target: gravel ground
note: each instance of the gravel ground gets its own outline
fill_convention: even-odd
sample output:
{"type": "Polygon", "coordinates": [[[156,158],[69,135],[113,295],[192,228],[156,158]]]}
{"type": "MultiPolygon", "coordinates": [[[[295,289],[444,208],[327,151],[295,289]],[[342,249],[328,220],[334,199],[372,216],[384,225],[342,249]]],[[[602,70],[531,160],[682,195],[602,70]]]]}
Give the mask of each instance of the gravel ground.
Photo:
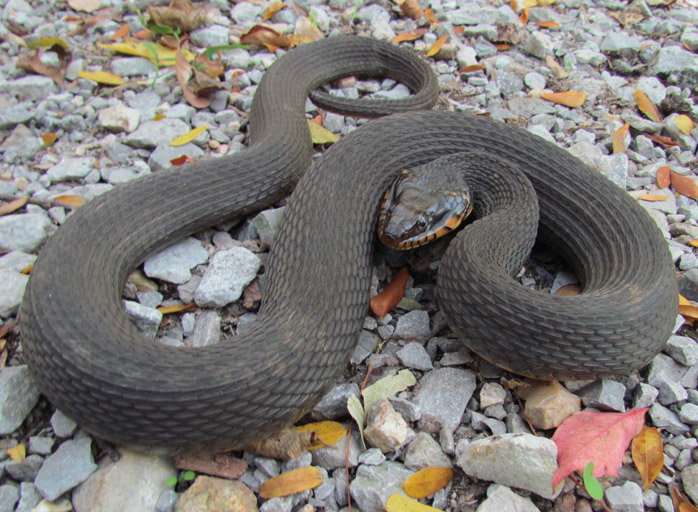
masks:
{"type": "MultiPolygon", "coordinates": [[[[630,377],[553,385],[546,391],[558,400],[553,407],[542,407],[538,438],[532,434],[516,396],[506,385],[511,376],[473,355],[445,331],[433,334],[442,321],[434,299],[434,274],[439,246],[407,256],[381,251],[376,256],[374,284],[378,290],[407,259],[412,273],[404,303],[380,321],[367,316],[359,344],[343,377],[309,416],[349,423],[345,402],[358,391],[371,364],[370,382],[408,368],[418,383],[371,411],[365,450],[355,431],[349,453],[352,503],[365,512],[378,511],[411,473],[428,466],[454,466],[456,476],[446,488],[421,501],[443,511],[585,511],[602,509],[569,479],[551,494],[551,477],[556,465],[555,445],[547,438],[561,417],[581,408],[618,412],[649,406],[647,422],[661,429],[666,463],[657,480],[644,495],[639,474],[628,458],[617,479],[605,479],[607,504],[615,511],[674,511],[667,486],[674,485],[695,502],[698,498],[698,348],[696,332],[678,317],[675,334],[649,367],[630,377]],[[475,448],[491,445],[489,459],[475,448]],[[381,419],[395,428],[382,432],[381,419]]],[[[695,90],[698,83],[698,4],[693,0],[669,3],[660,0],[616,1],[563,0],[529,10],[526,26],[510,5],[498,1],[434,0],[429,4],[437,21],[415,42],[402,43],[424,54],[442,34],[451,37],[431,62],[443,87],[438,109],[467,111],[518,125],[565,148],[636,197],[646,193],[667,196],[662,201],[640,201],[663,231],[677,268],[682,294],[698,302],[698,261],[690,241],[698,238],[698,203],[689,197],[658,189],[656,175],[661,166],[695,179],[698,128],[683,134],[675,125],[678,114],[698,119],[695,90]],[[571,108],[539,99],[542,91],[578,91],[588,95],[582,107],[571,108]],[[664,119],[654,123],[639,111],[634,93],[639,88],[663,111],[664,119]],[[612,154],[612,133],[630,122],[626,153],[612,154]],[[681,145],[670,148],[652,138],[666,135],[681,145]]],[[[282,51],[233,49],[223,52],[226,90],[216,93],[209,107],[196,110],[185,101],[171,69],[157,67],[147,59],[117,55],[99,46],[128,20],[132,34],[144,27],[131,3],[105,0],[92,14],[76,11],[63,2],[9,0],[1,2],[0,43],[0,194],[5,198],[31,196],[30,203],[0,219],[0,316],[6,326],[13,324],[28,276],[24,273],[43,244],[72,210],[54,198],[68,194],[90,199],[124,183],[171,166],[170,160],[184,153],[193,158],[236,152],[244,147],[248,112],[257,82],[282,51]],[[73,53],[62,84],[19,68],[18,59],[31,53],[26,45],[46,37],[62,37],[73,53]],[[116,90],[77,76],[79,71],[109,71],[135,80],[116,90]],[[171,139],[205,123],[210,128],[186,146],[169,147],[171,139]],[[52,131],[56,142],[47,148],[40,138],[52,131]]],[[[42,398],[23,362],[20,334],[13,328],[4,334],[6,365],[0,376],[0,511],[160,511],[220,510],[278,512],[347,510],[344,446],[307,451],[291,462],[238,452],[248,467],[238,482],[199,477],[193,482],[166,457],[120,451],[91,437],[42,398]],[[320,469],[324,482],[313,490],[267,501],[257,497],[262,482],[289,469],[311,465],[320,469]],[[25,460],[12,460],[5,449],[22,443],[28,450],[25,460]],[[216,505],[202,508],[201,495],[216,505]]],[[[259,269],[264,267],[284,203],[234,225],[213,227],[148,258],[124,289],[124,308],[143,331],[165,344],[203,346],[249,326],[259,305],[259,269]],[[156,307],[193,302],[198,308],[163,317],[156,307]]],[[[289,34],[309,25],[327,36],[354,32],[385,40],[430,22],[410,20],[393,2],[301,1],[276,13],[268,23],[289,34]]],[[[193,50],[228,44],[261,21],[267,4],[217,0],[209,24],[190,33],[193,50]]],[[[542,255],[526,264],[521,283],[553,292],[576,281],[560,262],[542,255]]],[[[390,80],[345,81],[337,94],[402,97],[410,91],[390,80]]],[[[327,113],[324,126],[340,136],[364,121],[327,113]]],[[[40,61],[57,66],[62,54],[48,51],[40,61]]],[[[309,103],[308,118],[320,113],[309,103]]]]}

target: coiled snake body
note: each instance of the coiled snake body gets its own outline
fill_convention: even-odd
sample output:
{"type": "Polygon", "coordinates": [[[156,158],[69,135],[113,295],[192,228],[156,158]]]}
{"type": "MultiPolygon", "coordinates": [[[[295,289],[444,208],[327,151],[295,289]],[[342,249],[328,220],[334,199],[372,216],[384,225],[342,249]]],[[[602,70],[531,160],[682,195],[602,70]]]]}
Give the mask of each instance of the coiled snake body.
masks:
{"type": "MultiPolygon", "coordinates": [[[[474,149],[501,157],[522,169],[534,186],[540,205],[540,235],[552,241],[581,277],[585,293],[576,297],[556,297],[524,289],[509,277],[507,248],[517,236],[516,214],[479,220],[455,238],[440,265],[438,298],[451,327],[479,354],[516,372],[541,377],[585,378],[631,372],[646,364],[664,343],[674,323],[678,300],[671,260],[659,230],[641,208],[620,189],[559,148],[524,131],[482,118],[447,112],[409,112],[372,121],[338,142],[301,178],[288,205],[271,253],[263,303],[252,331],[214,346],[194,349],[167,347],[145,338],[125,316],[120,297],[127,274],[151,252],[197,230],[269,205],[290,191],[311,160],[311,144],[303,111],[308,92],[329,79],[349,74],[386,75],[406,83],[416,93],[397,108],[428,108],[436,98],[436,79],[425,64],[410,53],[389,44],[363,38],[340,37],[301,46],[276,62],[258,87],[250,120],[251,147],[239,155],[210,159],[130,182],[76,210],[43,248],[31,276],[21,308],[22,343],[27,360],[45,396],[94,435],[119,443],[174,451],[241,447],[294,421],[322,397],[348,362],[366,314],[377,206],[387,185],[400,170],[455,152],[474,149]]],[[[391,112],[395,105],[382,103],[358,109],[373,116],[391,112]]],[[[352,111],[352,103],[338,107],[352,111]]]]}

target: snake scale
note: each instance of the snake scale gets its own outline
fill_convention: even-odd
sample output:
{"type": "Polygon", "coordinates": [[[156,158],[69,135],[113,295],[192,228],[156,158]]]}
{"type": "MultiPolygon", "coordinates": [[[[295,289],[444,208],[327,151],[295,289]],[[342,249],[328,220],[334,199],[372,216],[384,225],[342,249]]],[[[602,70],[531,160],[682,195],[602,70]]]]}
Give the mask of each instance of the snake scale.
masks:
{"type": "Polygon", "coordinates": [[[387,76],[407,84],[415,93],[406,100],[355,102],[312,93],[316,102],[337,109],[375,117],[390,112],[430,108],[438,94],[437,80],[426,63],[405,49],[366,38],[342,36],[300,46],[276,61],[258,86],[250,116],[250,147],[240,153],[159,172],[123,185],[77,209],[45,244],[32,271],[20,312],[23,350],[35,378],[50,401],[98,437],[144,449],[175,451],[209,450],[240,447],[294,422],[323,396],[347,364],[366,315],[377,209],[383,192],[400,170],[464,150],[493,156],[521,169],[534,186],[540,206],[539,236],[553,243],[582,279],[584,292],[577,297],[558,297],[526,289],[511,279],[507,263],[513,240],[520,236],[516,212],[482,218],[456,235],[440,264],[437,296],[450,327],[478,354],[518,373],[545,378],[584,378],[629,373],[643,366],[660,350],[673,327],[677,310],[677,291],[672,262],[661,233],[647,214],[625,192],[563,150],[523,130],[464,113],[424,111],[405,112],[373,120],[337,142],[307,171],[313,150],[303,110],[307,96],[321,84],[344,75],[387,76]],[[293,190],[268,263],[264,299],[253,330],[205,348],[171,348],[146,338],[126,317],[120,296],[127,276],[148,254],[200,229],[266,207],[293,190]]]}

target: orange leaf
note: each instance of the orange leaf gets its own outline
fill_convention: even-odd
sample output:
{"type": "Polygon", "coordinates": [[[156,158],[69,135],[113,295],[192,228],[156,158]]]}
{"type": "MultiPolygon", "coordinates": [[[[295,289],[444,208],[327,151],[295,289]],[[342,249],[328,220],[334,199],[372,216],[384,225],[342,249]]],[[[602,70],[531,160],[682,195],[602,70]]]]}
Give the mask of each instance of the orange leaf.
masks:
{"type": "Polygon", "coordinates": [[[436,24],[440,23],[439,22],[434,15],[433,10],[432,8],[427,8],[424,12],[424,13],[425,18],[431,23],[436,24]]]}
{"type": "Polygon", "coordinates": [[[22,269],[20,273],[26,275],[30,274],[31,271],[33,267],[33,264],[31,264],[29,265],[23,269],[22,269]]]}
{"type": "Polygon", "coordinates": [[[158,121],[166,118],[166,115],[162,113],[157,113],[153,116],[152,120],[154,121],[158,121]]]}
{"type": "Polygon", "coordinates": [[[419,5],[416,0],[395,0],[398,4],[403,15],[408,17],[416,21],[420,19],[423,14],[423,10],[419,5]]]}
{"type": "Polygon", "coordinates": [[[51,146],[54,144],[57,139],[57,134],[54,132],[47,132],[46,134],[42,135],[42,141],[45,147],[46,146],[51,146]]]}
{"type": "Polygon", "coordinates": [[[689,244],[694,247],[698,247],[698,239],[694,239],[690,241],[689,244]]]}
{"type": "Polygon", "coordinates": [[[559,24],[553,21],[542,21],[540,22],[536,22],[536,25],[546,28],[560,28],[559,24]]]}
{"type": "Polygon", "coordinates": [[[574,471],[583,471],[590,461],[594,462],[593,476],[597,478],[604,476],[616,477],[622,463],[624,453],[631,441],[642,429],[647,408],[630,410],[626,413],[606,413],[590,411],[578,412],[566,419],[556,430],[552,438],[558,449],[558,469],[553,472],[553,489],[555,489],[564,478],[574,471]]]}
{"type": "Polygon", "coordinates": [[[679,305],[679,314],[683,316],[687,323],[692,324],[696,320],[698,320],[698,307],[691,305],[683,306],[679,305]]]}
{"type": "Polygon", "coordinates": [[[579,295],[583,292],[579,284],[573,284],[568,284],[561,287],[557,290],[556,295],[565,296],[574,296],[579,295]]]}
{"type": "Polygon", "coordinates": [[[671,172],[669,166],[662,166],[657,170],[656,178],[657,186],[662,189],[667,188],[671,183],[671,172]]]}
{"type": "Polygon", "coordinates": [[[613,148],[613,154],[621,153],[625,153],[626,151],[625,139],[629,132],[630,127],[630,123],[626,122],[622,127],[614,131],[612,136],[613,148]]]}
{"type": "Polygon", "coordinates": [[[682,146],[679,142],[674,141],[674,140],[667,136],[647,134],[644,134],[653,141],[658,143],[666,147],[682,146]]]}
{"type": "Polygon", "coordinates": [[[141,39],[150,39],[152,35],[152,33],[150,29],[145,29],[137,31],[134,35],[138,38],[141,39]]]}
{"type": "Polygon", "coordinates": [[[479,71],[483,71],[486,69],[484,65],[478,64],[474,64],[476,65],[470,65],[458,70],[458,73],[467,73],[479,71]]]}
{"type": "Polygon", "coordinates": [[[453,27],[453,32],[457,35],[463,35],[465,31],[465,27],[464,25],[461,25],[453,27]]]}
{"type": "Polygon", "coordinates": [[[692,131],[695,127],[694,121],[688,116],[684,114],[679,114],[675,119],[675,123],[677,127],[683,134],[690,135],[692,131]]]}
{"type": "Polygon", "coordinates": [[[110,37],[111,40],[114,40],[126,37],[128,35],[130,27],[130,23],[128,22],[127,22],[114,32],[110,37]]]}
{"type": "Polygon", "coordinates": [[[437,54],[442,47],[448,39],[449,38],[448,34],[446,34],[442,36],[431,46],[426,55],[427,57],[431,57],[437,54]]]}
{"type": "Polygon", "coordinates": [[[324,124],[324,115],[322,114],[317,114],[312,120],[312,122],[319,126],[323,126],[324,124]]]}
{"type": "Polygon", "coordinates": [[[671,182],[675,189],[677,193],[694,199],[698,199],[698,184],[692,179],[690,177],[684,176],[675,172],[671,171],[671,182]]]}
{"type": "Polygon", "coordinates": [[[494,46],[498,49],[496,50],[503,51],[508,50],[511,46],[511,45],[504,43],[495,43],[494,46]]]}
{"type": "Polygon", "coordinates": [[[275,1],[267,7],[264,13],[263,17],[263,21],[267,21],[275,14],[287,6],[281,1],[275,1]]]}
{"type": "Polygon", "coordinates": [[[185,154],[178,157],[171,159],[170,162],[172,165],[177,166],[192,162],[192,159],[187,155],[185,154]]]}
{"type": "Polygon", "coordinates": [[[428,32],[428,28],[424,27],[419,28],[403,32],[395,36],[392,41],[395,44],[405,41],[412,41],[418,39],[428,32]]]}
{"type": "Polygon", "coordinates": [[[520,21],[523,26],[527,24],[529,16],[529,8],[527,5],[522,12],[520,16],[520,21]]]}
{"type": "Polygon", "coordinates": [[[683,296],[684,295],[679,294],[679,306],[686,306],[691,305],[690,301],[683,296]]]}
{"type": "Polygon", "coordinates": [[[661,114],[656,106],[647,96],[644,92],[639,89],[635,89],[634,96],[638,105],[638,108],[650,119],[655,122],[661,122],[662,118],[661,114]]]}
{"type": "Polygon", "coordinates": [[[556,103],[571,107],[578,107],[584,104],[587,95],[584,93],[573,91],[567,91],[569,92],[551,93],[545,93],[541,94],[541,98],[556,103]]]}
{"type": "Polygon", "coordinates": [[[657,428],[644,426],[639,435],[634,438],[632,442],[632,458],[642,478],[644,490],[647,491],[659,474],[664,464],[663,442],[657,428]]]}
{"type": "Polygon", "coordinates": [[[0,205],[0,216],[9,214],[25,206],[29,199],[29,196],[24,196],[13,200],[3,205],[0,205]]]}
{"type": "Polygon", "coordinates": [[[330,421],[322,421],[295,427],[299,430],[304,432],[307,431],[314,432],[320,442],[312,446],[308,447],[309,451],[326,446],[332,445],[346,436],[347,432],[346,428],[338,422],[330,421]]]}
{"type": "Polygon", "coordinates": [[[323,479],[322,475],[316,467],[312,466],[305,466],[287,472],[270,479],[261,484],[259,491],[260,496],[264,499],[270,499],[276,497],[280,497],[315,488],[322,483],[323,479]]]}
{"type": "Polygon", "coordinates": [[[161,306],[156,309],[163,314],[168,314],[175,313],[192,309],[196,308],[196,304],[193,302],[186,304],[175,304],[167,306],[161,306]]]}
{"type": "Polygon", "coordinates": [[[407,269],[402,268],[388,286],[382,292],[375,296],[370,301],[370,308],[376,316],[381,317],[385,316],[402,298],[404,294],[409,276],[407,269]]]}
{"type": "Polygon", "coordinates": [[[67,195],[62,195],[51,198],[54,200],[70,206],[82,206],[85,202],[84,197],[78,195],[74,195],[66,194],[67,195]]]}
{"type": "Polygon", "coordinates": [[[412,498],[419,499],[426,497],[445,487],[453,478],[454,472],[453,468],[447,467],[429,467],[419,471],[407,478],[403,486],[406,494],[412,498]]]}
{"type": "Polygon", "coordinates": [[[242,44],[252,44],[258,46],[265,46],[270,52],[274,53],[278,47],[287,48],[290,46],[290,40],[286,35],[280,34],[271,28],[261,25],[255,25],[247,32],[239,37],[242,44]]]}
{"type": "Polygon", "coordinates": [[[697,508],[689,502],[686,499],[676,488],[675,486],[671,485],[671,491],[672,499],[674,506],[676,512],[698,512],[698,508],[697,508]]]}
{"type": "Polygon", "coordinates": [[[517,12],[517,6],[518,8],[517,0],[511,0],[509,6],[510,4],[510,8],[515,12],[517,12]]]}
{"type": "Polygon", "coordinates": [[[638,197],[639,200],[649,201],[651,202],[662,201],[668,199],[669,196],[665,195],[643,194],[638,197]]]}

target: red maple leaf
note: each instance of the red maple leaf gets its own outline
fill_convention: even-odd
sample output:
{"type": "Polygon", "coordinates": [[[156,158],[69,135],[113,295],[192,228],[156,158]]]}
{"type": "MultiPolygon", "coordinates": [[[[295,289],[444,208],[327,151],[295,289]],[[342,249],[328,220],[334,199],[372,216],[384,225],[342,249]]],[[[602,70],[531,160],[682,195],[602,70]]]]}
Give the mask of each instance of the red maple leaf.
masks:
{"type": "Polygon", "coordinates": [[[579,412],[571,416],[558,427],[552,438],[558,449],[558,468],[553,475],[553,490],[568,475],[576,470],[583,471],[590,460],[594,462],[593,476],[599,478],[605,476],[616,477],[622,464],[623,455],[632,440],[642,429],[647,408],[630,410],[626,413],[607,413],[588,411],[579,412]]]}

